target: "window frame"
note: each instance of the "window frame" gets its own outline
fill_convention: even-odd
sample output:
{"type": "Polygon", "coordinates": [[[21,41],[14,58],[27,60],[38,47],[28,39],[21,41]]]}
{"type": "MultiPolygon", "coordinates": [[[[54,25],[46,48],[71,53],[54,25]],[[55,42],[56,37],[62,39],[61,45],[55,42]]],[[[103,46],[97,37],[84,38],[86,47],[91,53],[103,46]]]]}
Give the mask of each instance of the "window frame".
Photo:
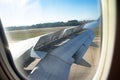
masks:
{"type": "MultiPolygon", "coordinates": [[[[115,38],[115,34],[116,28],[113,28],[113,26],[115,26],[116,19],[115,14],[116,16],[115,2],[117,1],[111,0],[101,0],[102,11],[102,15],[103,31],[102,43],[101,56],[97,71],[96,72],[95,77],[94,75],[93,80],[103,80],[107,79],[109,72],[112,60],[113,53],[114,49],[115,38]],[[112,35],[112,39],[111,37],[112,35]]],[[[25,78],[24,76],[20,74],[17,70],[15,66],[10,52],[8,48],[8,44],[7,40],[5,36],[4,30],[2,26],[2,24],[0,21],[0,45],[1,43],[0,48],[0,60],[1,64],[0,66],[2,67],[3,71],[7,77],[8,79],[13,80],[20,79],[24,80],[25,78]]]]}

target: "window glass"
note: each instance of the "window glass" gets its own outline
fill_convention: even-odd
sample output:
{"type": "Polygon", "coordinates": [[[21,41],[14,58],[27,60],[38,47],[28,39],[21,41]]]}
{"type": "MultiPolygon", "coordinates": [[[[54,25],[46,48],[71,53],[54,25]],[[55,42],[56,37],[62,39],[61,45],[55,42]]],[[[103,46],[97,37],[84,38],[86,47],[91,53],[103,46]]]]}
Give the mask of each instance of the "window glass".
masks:
{"type": "Polygon", "coordinates": [[[101,13],[100,0],[0,0],[0,17],[3,24],[6,36],[9,43],[9,48],[16,66],[21,74],[22,74],[29,79],[33,80],[37,80],[41,79],[44,80],[48,79],[53,80],[91,80],[95,73],[99,62],[100,56],[101,40],[102,36],[101,13]]]}

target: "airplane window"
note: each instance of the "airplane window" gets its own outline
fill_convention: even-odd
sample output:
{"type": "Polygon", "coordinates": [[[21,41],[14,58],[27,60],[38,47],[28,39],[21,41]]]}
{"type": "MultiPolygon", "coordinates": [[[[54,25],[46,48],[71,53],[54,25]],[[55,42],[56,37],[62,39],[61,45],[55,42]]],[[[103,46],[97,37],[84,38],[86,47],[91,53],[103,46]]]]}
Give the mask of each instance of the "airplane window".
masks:
{"type": "Polygon", "coordinates": [[[98,66],[101,53],[100,53],[102,41],[102,18],[100,3],[100,0],[45,0],[0,0],[0,11],[1,9],[0,16],[1,20],[4,27],[5,32],[8,42],[12,57],[17,68],[20,73],[25,77],[30,80],[91,80],[95,74],[98,66]]]}

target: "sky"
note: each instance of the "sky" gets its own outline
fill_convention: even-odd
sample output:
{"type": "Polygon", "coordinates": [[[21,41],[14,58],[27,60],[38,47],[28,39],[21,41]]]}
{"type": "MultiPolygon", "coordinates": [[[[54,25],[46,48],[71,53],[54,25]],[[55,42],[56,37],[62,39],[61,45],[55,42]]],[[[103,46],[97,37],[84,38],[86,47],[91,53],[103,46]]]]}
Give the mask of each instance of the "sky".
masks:
{"type": "Polygon", "coordinates": [[[4,27],[15,26],[31,25],[40,23],[55,22],[61,21],[65,22],[69,20],[79,20],[79,21],[83,20],[87,20],[96,19],[101,15],[100,8],[100,4],[99,0],[0,0],[0,18],[4,27]]]}

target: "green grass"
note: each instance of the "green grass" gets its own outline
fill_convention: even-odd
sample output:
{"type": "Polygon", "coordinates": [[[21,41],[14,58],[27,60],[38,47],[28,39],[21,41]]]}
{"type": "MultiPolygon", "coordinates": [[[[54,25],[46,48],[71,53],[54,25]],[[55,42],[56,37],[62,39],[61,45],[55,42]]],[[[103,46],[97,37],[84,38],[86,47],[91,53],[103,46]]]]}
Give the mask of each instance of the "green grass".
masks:
{"type": "Polygon", "coordinates": [[[100,24],[98,27],[97,27],[93,30],[98,38],[99,37],[101,36],[102,29],[100,24]]]}
{"type": "MultiPolygon", "coordinates": [[[[8,37],[9,42],[15,42],[27,39],[35,37],[48,33],[57,31],[62,30],[68,27],[55,27],[53,28],[42,28],[34,29],[20,30],[10,31],[6,31],[7,39],[8,37]]],[[[100,28],[101,25],[98,26],[100,27],[95,28],[94,31],[97,37],[101,36],[101,26],[100,28]]]]}
{"type": "Polygon", "coordinates": [[[57,27],[53,28],[42,28],[34,29],[22,30],[10,31],[6,31],[6,35],[10,43],[11,42],[15,42],[27,39],[35,37],[48,33],[57,31],[65,29],[67,27],[57,27]]]}

